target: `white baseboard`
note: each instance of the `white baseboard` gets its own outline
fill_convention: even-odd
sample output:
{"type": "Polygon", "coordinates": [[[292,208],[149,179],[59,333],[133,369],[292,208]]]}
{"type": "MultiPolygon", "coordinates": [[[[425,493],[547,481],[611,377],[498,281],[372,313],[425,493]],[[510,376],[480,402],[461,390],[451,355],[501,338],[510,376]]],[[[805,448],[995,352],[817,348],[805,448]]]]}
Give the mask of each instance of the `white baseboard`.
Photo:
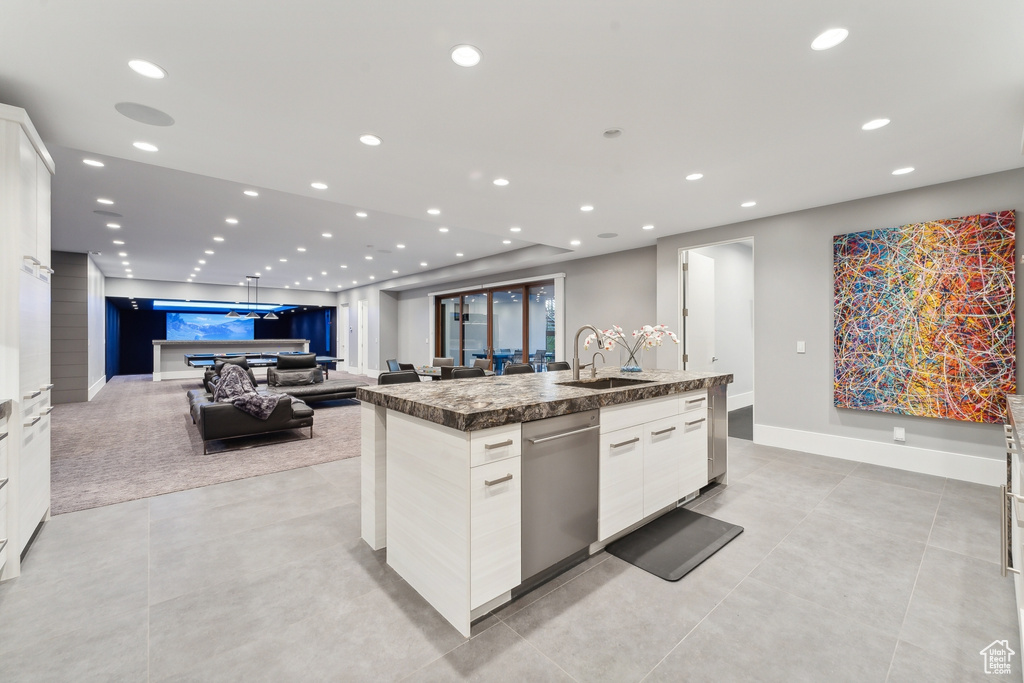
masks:
{"type": "Polygon", "coordinates": [[[87,401],[91,401],[101,389],[105,386],[106,380],[106,376],[103,376],[88,388],[87,401]]]}
{"type": "Polygon", "coordinates": [[[750,391],[739,394],[727,396],[727,402],[728,410],[734,410],[750,406],[752,406],[754,402],[754,391],[750,391]]]}
{"type": "Polygon", "coordinates": [[[754,443],[867,463],[982,484],[996,486],[1006,482],[1006,463],[1004,458],[990,458],[914,447],[764,425],[754,424],[753,431],[754,443]]]}

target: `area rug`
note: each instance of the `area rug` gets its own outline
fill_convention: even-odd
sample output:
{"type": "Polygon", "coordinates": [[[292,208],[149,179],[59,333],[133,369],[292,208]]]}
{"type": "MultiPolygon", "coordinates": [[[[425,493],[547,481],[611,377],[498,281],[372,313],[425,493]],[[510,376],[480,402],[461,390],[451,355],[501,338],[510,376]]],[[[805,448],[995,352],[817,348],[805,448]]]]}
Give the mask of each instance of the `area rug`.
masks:
{"type": "MultiPolygon", "coordinates": [[[[268,445],[203,455],[203,443],[189,416],[186,391],[200,386],[198,380],[153,382],[151,375],[114,376],[91,402],[56,405],[51,415],[51,514],[64,513],[358,456],[360,452],[360,413],[358,400],[344,400],[311,404],[315,412],[312,439],[287,440],[310,434],[308,428],[264,437],[268,445]]],[[[355,379],[373,384],[375,380],[336,371],[331,377],[355,379]]]]}

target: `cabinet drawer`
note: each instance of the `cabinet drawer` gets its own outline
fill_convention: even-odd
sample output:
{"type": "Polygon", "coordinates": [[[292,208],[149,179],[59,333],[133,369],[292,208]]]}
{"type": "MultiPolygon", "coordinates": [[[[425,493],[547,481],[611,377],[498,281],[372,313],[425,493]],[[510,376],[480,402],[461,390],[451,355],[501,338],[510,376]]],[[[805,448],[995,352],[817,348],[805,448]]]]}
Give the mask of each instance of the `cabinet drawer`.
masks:
{"type": "Polygon", "coordinates": [[[600,433],[603,434],[672,416],[678,413],[679,396],[669,396],[600,408],[600,433]]]}
{"type": "Polygon", "coordinates": [[[599,488],[599,540],[603,540],[643,518],[644,473],[643,468],[643,427],[640,425],[600,435],[599,488]]]}
{"type": "Polygon", "coordinates": [[[680,395],[678,398],[679,404],[678,413],[686,413],[696,411],[707,411],[709,405],[708,392],[702,389],[680,395]]]}
{"type": "Polygon", "coordinates": [[[644,439],[643,443],[644,473],[643,515],[647,516],[679,500],[681,464],[684,454],[684,437],[682,416],[674,416],[642,425],[644,439]]]}
{"type": "Polygon", "coordinates": [[[682,498],[708,484],[708,422],[706,413],[692,413],[680,416],[682,425],[679,485],[679,498],[682,498]]]}
{"type": "Polygon", "coordinates": [[[521,455],[521,425],[517,423],[478,431],[470,432],[471,468],[504,459],[521,455]]]}
{"type": "Polygon", "coordinates": [[[511,589],[521,583],[521,457],[511,457],[501,461],[475,467],[470,470],[471,536],[470,598],[472,610],[511,589]]]}

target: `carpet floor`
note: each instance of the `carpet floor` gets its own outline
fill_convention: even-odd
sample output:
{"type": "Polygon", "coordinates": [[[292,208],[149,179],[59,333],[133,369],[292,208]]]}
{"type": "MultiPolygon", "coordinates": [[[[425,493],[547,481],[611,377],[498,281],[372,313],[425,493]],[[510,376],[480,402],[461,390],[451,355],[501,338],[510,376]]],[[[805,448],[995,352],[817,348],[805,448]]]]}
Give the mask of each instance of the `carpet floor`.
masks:
{"type": "MultiPolygon", "coordinates": [[[[223,442],[210,442],[211,454],[203,455],[203,444],[189,414],[185,392],[199,386],[197,380],[152,382],[152,375],[114,376],[91,402],[56,405],[52,414],[51,449],[51,514],[59,514],[358,456],[360,452],[360,413],[358,400],[344,400],[311,404],[315,412],[312,440],[307,429],[223,442]],[[219,450],[242,445],[241,450],[219,450]]],[[[373,384],[375,380],[335,371],[331,377],[358,379],[373,384]]]]}

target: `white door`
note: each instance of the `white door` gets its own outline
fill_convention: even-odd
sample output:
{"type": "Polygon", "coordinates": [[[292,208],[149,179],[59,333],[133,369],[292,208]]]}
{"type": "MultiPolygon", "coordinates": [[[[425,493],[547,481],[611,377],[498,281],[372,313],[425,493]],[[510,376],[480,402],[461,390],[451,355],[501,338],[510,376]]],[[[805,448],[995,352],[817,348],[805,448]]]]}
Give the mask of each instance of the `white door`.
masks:
{"type": "Polygon", "coordinates": [[[706,372],[714,371],[715,351],[715,300],[714,259],[698,254],[692,250],[683,253],[682,290],[681,297],[684,313],[681,327],[683,331],[683,369],[691,371],[706,372]]]}
{"type": "Polygon", "coordinates": [[[337,357],[343,359],[343,364],[347,366],[351,366],[351,360],[348,353],[349,335],[351,331],[349,314],[350,310],[348,306],[340,306],[338,311],[337,342],[337,357]]]}
{"type": "Polygon", "coordinates": [[[367,364],[368,350],[368,300],[361,300],[357,302],[358,330],[358,374],[366,374],[368,363],[367,364]]]}

